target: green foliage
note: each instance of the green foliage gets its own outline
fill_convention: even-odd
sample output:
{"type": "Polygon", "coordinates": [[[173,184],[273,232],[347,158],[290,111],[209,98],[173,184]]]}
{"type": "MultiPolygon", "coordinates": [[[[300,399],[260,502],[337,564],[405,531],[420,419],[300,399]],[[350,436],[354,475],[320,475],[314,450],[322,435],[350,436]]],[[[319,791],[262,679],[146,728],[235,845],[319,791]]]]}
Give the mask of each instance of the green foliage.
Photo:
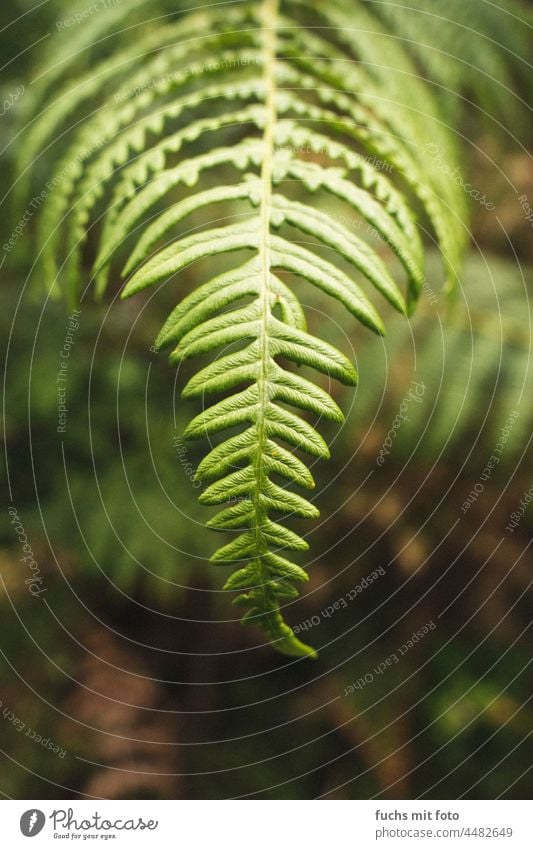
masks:
{"type": "MultiPolygon", "coordinates": [[[[129,350],[126,359],[118,341],[127,330],[119,309],[113,317],[97,307],[83,311],[68,371],[68,428],[58,442],[57,411],[58,329],[65,325],[63,305],[49,304],[43,316],[40,305],[27,305],[20,319],[20,332],[12,337],[9,358],[21,379],[12,380],[6,391],[5,438],[10,450],[9,475],[15,501],[31,537],[43,538],[43,526],[62,554],[62,566],[79,591],[106,604],[113,598],[104,588],[108,585],[130,604],[142,601],[143,609],[157,607],[172,613],[190,584],[195,561],[205,557],[205,541],[190,532],[191,524],[201,523],[203,510],[190,495],[199,491],[190,480],[196,455],[187,456],[179,436],[186,424],[186,410],[178,409],[174,424],[169,429],[167,372],[151,368],[147,387],[148,352],[152,327],[144,325],[136,337],[136,350],[129,350]],[[28,447],[28,431],[19,425],[31,395],[31,430],[40,437],[33,453],[28,447]],[[146,421],[145,396],[148,392],[147,404],[165,412],[146,421]],[[179,556],[188,535],[187,558],[179,556]],[[173,497],[183,491],[182,501],[173,497]],[[95,352],[95,337],[101,342],[95,352]]],[[[0,331],[7,340],[18,293],[14,286],[10,298],[4,297],[5,312],[1,317],[0,331]]],[[[7,525],[1,543],[6,547],[13,545],[13,530],[7,525]]]]}
{"type": "MultiPolygon", "coordinates": [[[[346,429],[350,435],[377,418],[385,425],[393,420],[408,389],[413,374],[426,385],[422,404],[409,404],[408,419],[395,434],[392,457],[402,463],[412,456],[415,445],[418,458],[427,464],[444,455],[449,462],[472,452],[475,445],[480,452],[482,467],[498,443],[508,418],[515,410],[517,414],[498,462],[498,469],[518,461],[531,432],[533,418],[530,401],[533,385],[529,346],[530,321],[524,302],[531,275],[513,261],[470,255],[464,265],[465,287],[449,321],[439,322],[446,310],[446,303],[431,292],[409,325],[393,318],[388,323],[387,348],[372,338],[361,352],[361,358],[367,364],[346,429]],[[375,385],[388,387],[385,407],[375,391],[375,385]],[[479,412],[486,408],[482,421],[479,412]]],[[[435,271],[439,259],[428,255],[428,275],[435,271]]],[[[344,449],[349,451],[350,441],[347,437],[344,449]]]]}
{"type": "Polygon", "coordinates": [[[127,298],[153,286],[162,286],[193,264],[198,287],[175,307],[158,337],[157,347],[172,347],[171,364],[206,355],[212,358],[184,387],[185,398],[224,395],[192,420],[184,435],[191,439],[224,435],[199,465],[197,477],[208,484],[201,497],[203,504],[228,506],[208,523],[218,531],[234,530],[236,537],[213,556],[216,563],[240,565],[225,587],[240,592],[236,602],[248,608],[243,621],[260,625],[278,650],[293,656],[315,655],[283,621],[281,608],[298,594],[295,585],[307,580],[306,572],[279,552],[306,550],[307,542],[283,524],[288,516],[317,517],[316,505],[288,488],[293,483],[310,490],[314,479],[295,451],[324,459],[330,452],[316,427],[322,418],[341,423],[343,416],[330,391],[287,367],[289,363],[354,386],[357,371],[343,353],[308,332],[298,290],[305,281],[343,305],[359,321],[381,336],[384,325],[365,287],[380,293],[399,313],[411,313],[424,281],[423,252],[417,222],[431,223],[443,255],[449,286],[453,287],[465,240],[464,193],[424,152],[431,143],[452,166],[456,164],[454,144],[428,88],[421,83],[407,53],[363,3],[334,1],[327,4],[266,0],[207,9],[144,26],[132,40],[53,94],[45,81],[44,108],[21,145],[21,173],[52,146],[56,162],[40,221],[41,277],[52,290],[66,291],[72,302],[84,296],[84,281],[102,295],[110,280],[129,278],[121,296],[127,298]],[[380,239],[377,250],[357,235],[353,215],[380,239]],[[403,268],[405,295],[387,266],[403,268]],[[335,199],[337,212],[324,209],[324,196],[335,199]],[[93,262],[90,281],[84,271],[88,258],[93,262]]]}
{"type": "Polygon", "coordinates": [[[466,97],[468,106],[473,102],[488,115],[493,123],[505,122],[506,130],[528,129],[524,121],[527,106],[533,93],[529,59],[533,21],[530,8],[517,0],[466,2],[462,0],[433,0],[429,3],[395,2],[388,0],[370,0],[369,4],[374,12],[401,37],[402,43],[421,68],[424,76],[438,87],[439,98],[443,100],[451,120],[455,120],[462,105],[460,100],[466,97]]]}

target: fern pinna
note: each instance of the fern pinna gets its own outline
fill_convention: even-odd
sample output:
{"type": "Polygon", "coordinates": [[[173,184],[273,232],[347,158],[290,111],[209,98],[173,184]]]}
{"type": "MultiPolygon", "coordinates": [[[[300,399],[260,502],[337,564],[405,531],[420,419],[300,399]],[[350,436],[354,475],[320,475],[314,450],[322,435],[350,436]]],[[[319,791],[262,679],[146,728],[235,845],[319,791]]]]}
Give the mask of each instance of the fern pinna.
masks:
{"type": "MultiPolygon", "coordinates": [[[[309,575],[289,554],[307,549],[307,542],[285,525],[292,515],[316,518],[318,508],[291,487],[313,488],[313,477],[299,455],[328,458],[328,448],[317,428],[322,418],[341,423],[344,416],[330,394],[329,378],[355,386],[357,371],[345,355],[309,332],[297,292],[306,282],[342,304],[357,319],[377,334],[384,333],[382,319],[364,288],[374,289],[397,310],[408,315],[424,282],[423,253],[415,209],[433,224],[452,283],[464,240],[462,192],[423,153],[430,142],[454,162],[453,145],[431,97],[396,40],[363,3],[266,0],[216,5],[196,13],[170,16],[137,29],[136,37],[51,98],[45,76],[32,108],[51,100],[32,126],[21,149],[24,162],[37,160],[50,146],[61,153],[40,220],[43,276],[78,299],[85,261],[97,238],[93,274],[98,294],[104,293],[109,279],[128,278],[121,297],[128,298],[148,288],[175,280],[180,291],[180,272],[199,262],[204,280],[176,306],[157,337],[158,348],[173,347],[170,360],[174,365],[192,357],[212,356],[184,387],[184,398],[210,400],[186,429],[188,439],[220,438],[201,462],[196,476],[207,485],[200,498],[207,505],[227,505],[207,524],[234,537],[212,557],[216,563],[237,568],[224,586],[239,593],[235,601],[245,608],[244,622],[259,625],[277,650],[292,656],[315,656],[315,651],[298,640],[281,615],[309,575]],[[349,221],[364,221],[382,243],[378,253],[349,221]],[[325,387],[313,382],[293,366],[307,367],[325,376],[325,387]],[[131,252],[121,273],[117,264],[126,245],[131,252]],[[406,297],[395,280],[405,276],[406,297]]],[[[113,18],[124,26],[120,10],[114,9],[113,18]]]]}

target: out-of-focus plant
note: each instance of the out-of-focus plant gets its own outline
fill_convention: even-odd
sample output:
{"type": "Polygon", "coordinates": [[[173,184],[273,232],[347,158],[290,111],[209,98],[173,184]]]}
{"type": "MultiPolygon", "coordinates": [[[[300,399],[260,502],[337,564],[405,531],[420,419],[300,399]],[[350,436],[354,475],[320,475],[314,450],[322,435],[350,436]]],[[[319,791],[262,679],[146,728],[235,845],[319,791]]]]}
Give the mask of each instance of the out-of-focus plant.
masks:
{"type": "MultiPolygon", "coordinates": [[[[194,282],[209,278],[176,306],[157,338],[157,347],[176,345],[170,361],[177,365],[194,356],[224,352],[189,380],[183,394],[191,398],[220,392],[227,397],[204,410],[185,430],[185,437],[196,438],[230,430],[229,438],[217,444],[198,466],[197,478],[210,484],[200,498],[205,504],[230,504],[208,525],[241,533],[213,556],[216,563],[244,563],[225,585],[242,593],[235,601],[249,609],[243,621],[260,625],[278,650],[290,655],[315,655],[282,620],[281,606],[298,594],[294,585],[307,580],[307,572],[280,554],[280,550],[306,550],[307,542],[269,515],[317,517],[316,506],[277,481],[277,477],[310,489],[314,481],[294,449],[318,457],[329,457],[328,447],[313,425],[285,405],[302,409],[317,420],[343,421],[343,415],[327,389],[286,368],[287,361],[355,385],[356,371],[345,355],[309,331],[292,278],[306,281],[333,298],[380,336],[384,331],[380,315],[353,277],[353,268],[400,312],[410,313],[424,284],[423,249],[416,221],[419,216],[431,223],[444,258],[449,287],[453,289],[465,241],[465,195],[459,183],[448,176],[457,164],[454,140],[430,88],[417,77],[416,67],[396,38],[398,23],[381,25],[370,3],[302,3],[297,0],[264,0],[214,7],[156,22],[132,36],[141,2],[135,4],[126,43],[58,92],[50,85],[57,70],[43,78],[43,94],[35,93],[32,108],[41,108],[19,149],[21,175],[52,147],[56,167],[46,181],[39,230],[43,253],[38,274],[46,285],[66,292],[73,303],[94,283],[102,295],[110,279],[127,280],[123,298],[168,280],[194,262],[201,265],[194,282]],[[379,238],[380,252],[345,223],[354,212],[379,238]],[[336,200],[336,211],[315,204],[327,194],[336,200]],[[401,268],[406,281],[406,298],[395,281],[401,268]],[[118,264],[125,245],[131,254],[120,272],[118,264]],[[447,165],[435,168],[433,148],[447,165]],[[90,276],[83,272],[88,259],[93,263],[90,276]],[[220,226],[210,227],[214,213],[220,226]]],[[[79,40],[79,50],[104,29],[97,21],[79,40]]],[[[115,24],[127,13],[120,9],[111,12],[115,24]]],[[[68,52],[55,66],[69,67],[68,52]]]]}

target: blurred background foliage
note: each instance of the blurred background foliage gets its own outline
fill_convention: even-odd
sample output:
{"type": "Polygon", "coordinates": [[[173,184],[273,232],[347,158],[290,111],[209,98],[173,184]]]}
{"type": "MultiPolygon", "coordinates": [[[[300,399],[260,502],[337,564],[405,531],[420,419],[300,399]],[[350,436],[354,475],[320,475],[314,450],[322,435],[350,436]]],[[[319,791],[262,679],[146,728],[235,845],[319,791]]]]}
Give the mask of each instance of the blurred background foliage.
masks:
{"type": "MultiPolygon", "coordinates": [[[[533,201],[533,172],[526,144],[531,112],[507,99],[501,112],[506,130],[456,96],[446,106],[464,137],[465,171],[497,207],[493,212],[471,202],[472,238],[456,304],[450,309],[439,289],[438,257],[429,256],[426,291],[419,311],[409,323],[389,315],[385,341],[349,325],[317,297],[307,301],[312,323],[347,352],[352,345],[362,372],[358,392],[340,394],[348,421],[338,432],[330,425],[333,461],[315,466],[322,517],[311,532],[310,583],[304,596],[286,607],[291,624],[312,622],[312,641],[320,650],[319,661],[286,663],[235,620],[219,571],[206,563],[218,538],[202,528],[209,511],[199,506],[191,473],[198,451],[178,439],[191,405],[180,402],[175,373],[150,349],[167,303],[99,304],[84,299],[68,366],[66,433],[57,434],[57,374],[70,314],[63,304],[30,297],[27,283],[34,257],[26,234],[2,269],[2,335],[8,342],[5,436],[10,492],[40,568],[46,592],[38,600],[29,594],[17,539],[7,516],[2,535],[0,742],[5,756],[0,771],[0,792],[14,798],[223,798],[246,795],[262,798],[458,798],[528,798],[531,788],[530,564],[531,510],[512,533],[505,529],[531,484],[531,294],[532,228],[517,198],[524,193],[533,201]],[[381,675],[373,672],[428,621],[437,626],[381,675]],[[386,572],[331,616],[323,613],[380,566],[386,572]],[[16,728],[9,713],[67,752],[60,758],[16,728]],[[420,401],[408,401],[407,421],[392,427],[414,381],[425,386],[420,401]],[[490,474],[482,476],[512,412],[518,413],[490,474]],[[392,428],[391,447],[381,467],[375,462],[392,428]],[[483,486],[465,513],[460,509],[480,482],[483,486]],[[373,681],[353,689],[366,675],[373,681]]],[[[104,37],[96,52],[113,50],[113,7],[59,38],[47,38],[65,14],[62,4],[17,1],[1,8],[2,97],[33,76],[35,66],[55,64],[62,54],[104,37]]],[[[453,39],[454,26],[420,28],[420,15],[403,15],[404,37],[416,40],[420,74],[455,91],[461,75],[459,62],[481,64],[472,39],[453,39]],[[460,57],[442,63],[441,48],[460,57]]],[[[525,97],[532,80],[523,74],[524,41],[505,43],[491,72],[525,97]]],[[[32,94],[3,117],[3,189],[13,185],[18,111],[32,108],[32,94]]],[[[468,96],[497,115],[502,98],[479,72],[469,83],[468,96]]],[[[1,223],[3,241],[14,223],[8,197],[1,223]]],[[[528,5],[501,1],[501,8],[530,15],[528,5]]],[[[460,5],[447,1],[441,13],[452,19],[460,5]]],[[[133,3],[132,21],[146,14],[141,3],[133,3]]],[[[61,78],[60,65],[48,79],[51,91],[61,78]]],[[[495,39],[505,35],[490,14],[495,39]]],[[[380,11],[385,19],[395,11],[385,3],[380,11]]]]}

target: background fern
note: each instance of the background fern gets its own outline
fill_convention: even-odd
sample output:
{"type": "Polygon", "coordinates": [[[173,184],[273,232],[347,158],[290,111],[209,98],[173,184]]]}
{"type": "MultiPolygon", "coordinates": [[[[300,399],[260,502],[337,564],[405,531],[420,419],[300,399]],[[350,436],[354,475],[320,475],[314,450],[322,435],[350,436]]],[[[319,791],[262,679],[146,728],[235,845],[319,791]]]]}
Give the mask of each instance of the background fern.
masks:
{"type": "Polygon", "coordinates": [[[493,130],[504,125],[527,136],[527,106],[531,101],[533,87],[528,60],[533,22],[530,8],[521,2],[483,0],[473,3],[466,3],[461,0],[434,0],[426,4],[414,3],[410,0],[367,0],[374,13],[397,33],[406,49],[420,68],[425,78],[435,85],[435,92],[451,122],[456,122],[473,107],[481,110],[493,130]]]}
{"type": "MultiPolygon", "coordinates": [[[[369,423],[379,416],[374,432],[376,444],[383,440],[414,375],[425,384],[424,405],[410,404],[407,421],[398,430],[389,462],[404,463],[416,448],[417,458],[428,464],[440,459],[458,464],[476,446],[482,446],[488,454],[480,460],[481,467],[498,441],[507,418],[514,411],[519,412],[498,462],[502,467],[517,463],[531,432],[532,414],[529,399],[533,390],[533,374],[529,364],[529,316],[524,307],[524,292],[528,290],[530,274],[510,260],[485,259],[472,253],[464,264],[463,276],[468,282],[468,290],[455,308],[452,322],[440,325],[446,306],[441,299],[432,303],[426,298],[409,325],[392,316],[388,323],[387,348],[371,339],[361,349],[361,358],[367,363],[365,377],[358,389],[357,402],[350,411],[346,432],[359,431],[362,440],[369,423]],[[382,405],[374,390],[375,385],[387,387],[387,403],[382,405]],[[487,409],[482,422],[479,415],[484,404],[487,409]],[[393,361],[392,371],[388,368],[387,357],[393,361]]],[[[439,258],[428,255],[428,269],[434,267],[439,258]]],[[[349,439],[344,439],[340,452],[349,450],[349,439]]]]}
{"type": "MultiPolygon", "coordinates": [[[[423,151],[434,144],[451,168],[456,164],[456,147],[429,89],[419,81],[409,54],[367,5],[354,2],[348,13],[340,0],[328,4],[266,1],[219,6],[142,26],[137,37],[81,74],[76,81],[56,90],[57,70],[36,87],[31,109],[44,105],[20,147],[20,172],[39,177],[39,159],[53,152],[57,164],[39,226],[42,247],[41,278],[52,294],[59,288],[75,302],[93,282],[100,296],[109,283],[128,278],[123,298],[168,281],[192,263],[200,263],[199,286],[174,309],[157,338],[158,347],[174,346],[172,364],[217,352],[217,358],[188,380],[184,396],[226,395],[195,418],[184,432],[190,439],[230,432],[201,462],[197,476],[208,484],[200,499],[208,505],[231,504],[208,523],[217,530],[236,530],[236,537],[215,555],[214,562],[242,564],[225,586],[241,592],[236,601],[248,608],[244,621],[258,623],[279,650],[292,655],[314,654],[283,621],[280,608],[298,593],[294,585],[307,580],[306,572],[279,552],[306,549],[306,542],[282,523],[287,516],[317,517],[316,505],[287,487],[287,483],[312,488],[312,475],[294,451],[327,458],[328,447],[316,428],[322,417],[340,424],[343,415],[332,396],[331,378],[353,386],[358,376],[345,354],[309,333],[297,292],[304,280],[344,305],[358,320],[381,336],[384,325],[363,282],[381,294],[400,313],[410,313],[425,282],[421,233],[431,225],[441,247],[449,287],[453,287],[465,242],[464,192],[423,151]],[[354,214],[381,239],[378,251],[358,235],[354,214]],[[326,378],[322,386],[287,368],[288,363],[312,368],[326,378]],[[286,406],[312,415],[311,422],[286,406]],[[405,296],[396,280],[405,279],[405,296]],[[83,270],[92,261],[92,277],[83,270]]],[[[77,52],[93,42],[105,28],[97,19],[77,40],[77,52]]],[[[118,6],[112,17],[118,25],[127,11],[118,6]]],[[[69,66],[67,48],[55,68],[69,66]]],[[[28,189],[28,178],[18,186],[21,197],[28,189]]]]}

